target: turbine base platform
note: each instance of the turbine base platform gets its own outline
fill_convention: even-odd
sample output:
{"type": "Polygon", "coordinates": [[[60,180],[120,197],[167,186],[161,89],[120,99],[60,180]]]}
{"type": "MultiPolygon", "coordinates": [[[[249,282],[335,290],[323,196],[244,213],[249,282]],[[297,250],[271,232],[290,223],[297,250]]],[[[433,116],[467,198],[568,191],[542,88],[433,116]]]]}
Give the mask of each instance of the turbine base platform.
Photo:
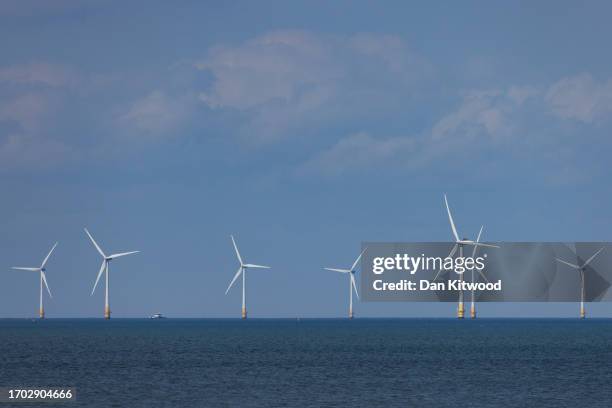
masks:
{"type": "Polygon", "coordinates": [[[241,314],[241,318],[243,319],[247,319],[247,313],[246,308],[243,308],[241,314]]]}
{"type": "Polygon", "coordinates": [[[39,311],[39,318],[44,320],[45,316],[44,308],[40,308],[39,311]]]}
{"type": "Polygon", "coordinates": [[[105,319],[110,319],[111,315],[111,312],[109,307],[105,307],[104,316],[105,319]]]}
{"type": "Polygon", "coordinates": [[[473,320],[474,319],[476,318],[476,311],[474,307],[472,307],[470,311],[470,316],[473,320]]]}
{"type": "Polygon", "coordinates": [[[461,304],[458,306],[457,313],[457,318],[460,319],[464,319],[465,315],[464,307],[463,304],[461,304]]]}
{"type": "Polygon", "coordinates": [[[585,310],[583,309],[581,309],[580,314],[580,319],[585,319],[586,317],[585,310]]]}

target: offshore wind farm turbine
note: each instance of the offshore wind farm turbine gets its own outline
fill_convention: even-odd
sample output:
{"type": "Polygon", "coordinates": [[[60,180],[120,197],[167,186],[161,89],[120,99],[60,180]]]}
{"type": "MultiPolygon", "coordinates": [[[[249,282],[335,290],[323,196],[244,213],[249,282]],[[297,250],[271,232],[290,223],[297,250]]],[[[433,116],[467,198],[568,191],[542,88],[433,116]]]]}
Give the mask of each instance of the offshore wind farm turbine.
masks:
{"type": "Polygon", "coordinates": [[[348,274],[349,278],[349,319],[352,319],[354,315],[353,312],[353,300],[352,295],[354,290],[356,296],[359,299],[358,291],[357,290],[355,280],[355,273],[357,265],[367,248],[365,248],[357,258],[352,265],[350,269],[330,268],[324,268],[325,270],[348,274]]]}
{"type": "Polygon", "coordinates": [[[45,315],[43,303],[43,283],[50,297],[53,298],[47,282],[46,277],[46,264],[50,257],[52,253],[58,244],[57,241],[51,249],[47,255],[44,259],[40,267],[12,267],[12,269],[25,271],[40,272],[40,292],[39,315],[40,319],[44,319],[45,315]]]}
{"type": "Polygon", "coordinates": [[[246,298],[246,275],[247,269],[255,268],[258,269],[270,269],[269,266],[258,265],[254,264],[244,263],[242,259],[235,241],[233,235],[230,235],[231,239],[240,265],[238,270],[234,276],[227,289],[225,293],[227,295],[230,289],[237,279],[242,275],[242,310],[241,315],[242,319],[247,319],[246,298]]]}
{"type": "Polygon", "coordinates": [[[584,302],[585,296],[585,276],[586,268],[599,254],[604,248],[602,247],[594,254],[581,265],[578,265],[567,262],[558,258],[555,258],[557,261],[576,269],[580,272],[581,280],[581,292],[580,313],[580,318],[584,319],[586,315],[585,314],[584,302]]]}
{"type": "MultiPolygon", "coordinates": [[[[444,199],[449,220],[455,242],[455,243],[448,257],[452,257],[459,249],[459,257],[463,259],[463,254],[464,246],[485,247],[499,248],[498,246],[479,242],[460,237],[451,214],[446,194],[444,194],[444,199]]],[[[464,319],[464,297],[463,290],[460,289],[459,294],[457,313],[457,317],[460,319],[464,319]]],[[[459,274],[459,281],[463,281],[463,274],[459,274]]],[[[436,280],[441,271],[439,271],[434,278],[434,282],[436,280]]]]}
{"type": "Polygon", "coordinates": [[[139,251],[133,251],[118,253],[107,256],[96,242],[92,236],[86,228],[84,228],[86,233],[97,250],[103,258],[103,261],[98,274],[94,285],[92,290],[91,295],[94,293],[101,276],[105,271],[105,300],[104,319],[110,319],[111,313],[109,303],[109,264],[111,260],[124,256],[141,252],[139,251]]]}

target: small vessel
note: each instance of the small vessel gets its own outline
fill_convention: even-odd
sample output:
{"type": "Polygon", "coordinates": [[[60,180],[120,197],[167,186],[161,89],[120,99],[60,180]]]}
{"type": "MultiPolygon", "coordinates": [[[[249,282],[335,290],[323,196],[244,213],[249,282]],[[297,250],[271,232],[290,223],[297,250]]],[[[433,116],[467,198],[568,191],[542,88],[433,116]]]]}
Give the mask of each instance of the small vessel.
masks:
{"type": "Polygon", "coordinates": [[[160,313],[156,313],[151,316],[150,315],[150,319],[162,319],[166,317],[164,316],[160,313]]]}

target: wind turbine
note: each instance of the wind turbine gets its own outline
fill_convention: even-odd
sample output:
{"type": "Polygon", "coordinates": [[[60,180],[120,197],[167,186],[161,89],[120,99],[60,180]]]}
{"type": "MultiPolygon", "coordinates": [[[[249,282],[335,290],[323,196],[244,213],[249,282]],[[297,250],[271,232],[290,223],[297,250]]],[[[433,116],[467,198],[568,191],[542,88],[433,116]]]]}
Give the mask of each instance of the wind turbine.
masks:
{"type": "Polygon", "coordinates": [[[243,320],[247,318],[246,300],[246,273],[247,269],[253,268],[266,269],[270,269],[270,266],[265,266],[253,264],[243,263],[242,259],[235,241],[233,235],[230,235],[231,239],[238,259],[240,264],[239,268],[230,283],[225,293],[227,295],[230,289],[239,276],[242,275],[242,310],[241,314],[243,320]]]}
{"type": "Polygon", "coordinates": [[[557,261],[567,265],[580,271],[581,279],[581,292],[580,313],[580,318],[583,319],[585,318],[585,310],[584,306],[585,290],[585,274],[586,268],[589,264],[591,262],[595,259],[604,248],[602,247],[594,254],[581,265],[581,266],[567,262],[558,258],[555,258],[557,261]]]}
{"type": "MultiPolygon", "coordinates": [[[[455,243],[448,257],[452,257],[459,249],[459,258],[463,258],[463,250],[465,245],[477,247],[481,246],[484,247],[488,247],[499,248],[499,246],[483,243],[465,238],[461,239],[459,236],[458,232],[451,214],[446,194],[444,194],[444,199],[449,220],[455,242],[455,243]]],[[[457,312],[457,316],[460,320],[464,318],[464,297],[463,290],[460,288],[459,295],[457,312]]],[[[459,281],[463,282],[463,274],[459,274],[459,281]]],[[[440,269],[434,278],[434,282],[436,280],[441,271],[440,269]]]]}
{"type": "Polygon", "coordinates": [[[56,242],[51,249],[47,255],[44,259],[40,267],[12,267],[12,269],[19,270],[36,272],[40,272],[40,294],[39,315],[40,319],[44,319],[45,315],[43,304],[43,283],[50,297],[53,298],[47,282],[45,273],[46,269],[45,266],[51,255],[58,243],[56,242]]]}
{"type": "Polygon", "coordinates": [[[353,300],[352,295],[354,290],[356,296],[359,300],[359,295],[356,287],[355,278],[355,272],[357,265],[367,248],[365,248],[357,258],[352,265],[350,269],[330,268],[323,268],[326,270],[331,271],[348,274],[349,278],[349,319],[352,319],[354,315],[353,312],[353,300]]]}
{"type": "Polygon", "coordinates": [[[133,251],[113,254],[108,256],[104,253],[100,247],[86,228],[83,228],[97,250],[103,258],[103,261],[98,274],[94,285],[91,294],[92,296],[95,291],[96,287],[103,273],[105,272],[105,302],[104,319],[110,319],[111,313],[109,303],[109,264],[111,260],[124,256],[140,252],[141,251],[133,251]]]}

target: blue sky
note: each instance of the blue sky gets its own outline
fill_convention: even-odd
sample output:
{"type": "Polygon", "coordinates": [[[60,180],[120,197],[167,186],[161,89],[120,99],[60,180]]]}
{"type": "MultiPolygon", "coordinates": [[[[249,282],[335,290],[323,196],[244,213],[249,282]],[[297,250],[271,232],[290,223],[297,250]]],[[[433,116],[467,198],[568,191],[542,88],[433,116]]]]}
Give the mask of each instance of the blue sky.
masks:
{"type": "MultiPolygon", "coordinates": [[[[246,260],[273,266],[273,270],[252,272],[247,283],[251,316],[344,316],[347,309],[346,281],[321,267],[350,265],[363,241],[441,241],[451,239],[441,194],[448,193],[461,234],[473,236],[484,223],[486,239],[506,241],[610,241],[612,90],[612,56],[607,52],[612,34],[609,3],[533,2],[496,3],[484,2],[388,2],[384,6],[368,2],[180,2],[153,2],[61,1],[50,3],[7,1],[0,4],[0,180],[2,184],[0,247],[0,316],[33,316],[37,309],[37,277],[8,269],[13,265],[37,265],[55,241],[61,241],[48,267],[48,280],[55,297],[45,304],[49,316],[99,316],[103,309],[102,291],[89,297],[100,260],[82,230],[87,225],[106,251],[142,250],[111,265],[111,307],[115,316],[142,316],[158,311],[177,316],[237,316],[240,309],[240,288],[223,295],[237,265],[229,237],[233,232],[246,260]]],[[[454,305],[359,304],[355,308],[359,316],[453,316],[454,305]]],[[[576,315],[576,305],[481,305],[480,315],[576,315]]],[[[607,303],[590,307],[591,315],[612,316],[607,303]]]]}

